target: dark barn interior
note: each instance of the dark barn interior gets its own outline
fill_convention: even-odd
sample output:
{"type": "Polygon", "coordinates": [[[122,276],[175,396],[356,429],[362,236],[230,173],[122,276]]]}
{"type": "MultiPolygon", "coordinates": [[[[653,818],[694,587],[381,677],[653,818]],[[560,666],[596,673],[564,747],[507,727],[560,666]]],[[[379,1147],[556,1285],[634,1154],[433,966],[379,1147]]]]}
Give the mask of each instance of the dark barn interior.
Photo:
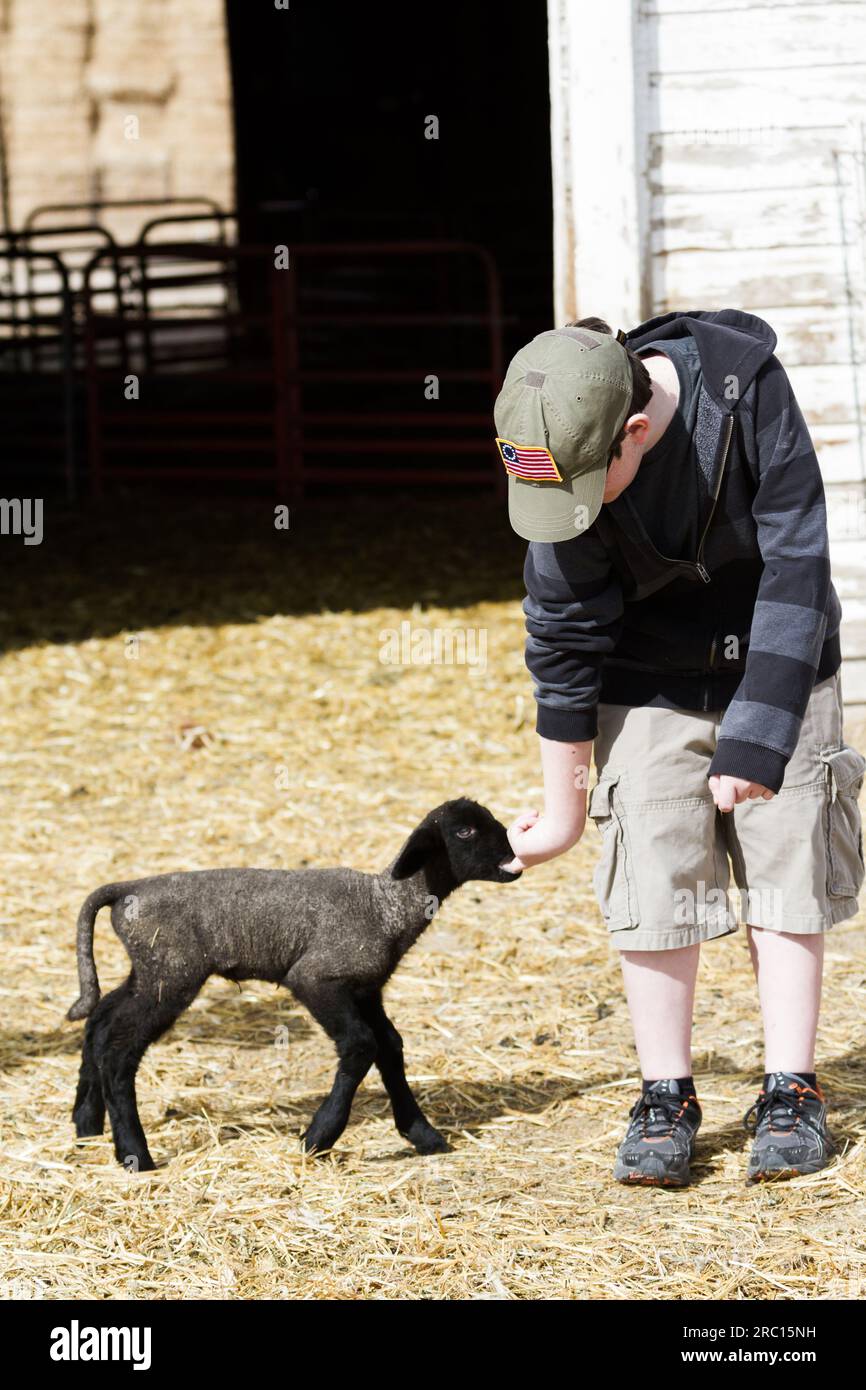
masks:
{"type": "Polygon", "coordinates": [[[519,596],[523,547],[508,527],[491,408],[508,357],[526,339],[550,324],[552,312],[552,216],[546,11],[543,4],[490,7],[445,4],[428,13],[390,0],[373,8],[292,3],[290,10],[227,0],[226,20],[235,127],[236,208],[208,207],[194,186],[182,190],[186,201],[144,209],[138,242],[114,245],[104,232],[99,200],[61,214],[69,235],[8,228],[0,261],[0,407],[4,417],[3,494],[46,499],[43,544],[35,550],[4,537],[2,556],[10,599],[1,619],[6,646],[73,640],[168,622],[214,623],[262,614],[519,596]],[[291,502],[291,539],[274,532],[274,502],[291,502]],[[161,224],[159,245],[150,243],[145,217],[161,224]],[[289,248],[289,269],[275,269],[277,246],[289,248]],[[438,121],[438,139],[424,138],[432,116],[438,121]]]}
{"type": "MultiPolygon", "coordinates": [[[[544,5],[485,6],[444,5],[428,13],[393,2],[371,8],[293,3],[290,10],[227,0],[227,26],[234,105],[237,208],[165,218],[161,247],[90,245],[95,263],[60,295],[64,244],[13,228],[3,237],[0,390],[8,431],[4,456],[5,492],[37,490],[83,503],[103,495],[181,493],[315,498],[336,484],[354,491],[384,485],[501,490],[490,409],[508,357],[522,341],[551,323],[551,206],[546,15],[544,5]],[[12,262],[27,264],[26,292],[12,293],[12,262]],[[274,266],[278,247],[286,247],[286,263],[274,266]]],[[[99,225],[97,202],[66,217],[71,223],[99,225]]]]}

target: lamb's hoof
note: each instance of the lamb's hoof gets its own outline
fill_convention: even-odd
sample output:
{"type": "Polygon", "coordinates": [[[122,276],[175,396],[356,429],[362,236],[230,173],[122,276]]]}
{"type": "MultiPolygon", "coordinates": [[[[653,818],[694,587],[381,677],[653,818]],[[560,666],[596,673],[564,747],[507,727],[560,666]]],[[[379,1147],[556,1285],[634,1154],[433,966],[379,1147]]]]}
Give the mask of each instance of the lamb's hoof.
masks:
{"type": "Polygon", "coordinates": [[[443,1134],[430,1125],[425,1123],[424,1127],[413,1126],[405,1136],[412,1144],[418,1154],[424,1155],[451,1152],[451,1147],[443,1134]]]}
{"type": "Polygon", "coordinates": [[[118,1161],[128,1173],[133,1174],[154,1171],[157,1167],[148,1151],[143,1154],[117,1154],[118,1161]]]}
{"type": "Polygon", "coordinates": [[[325,1136],[317,1136],[312,1131],[308,1131],[301,1136],[302,1146],[305,1152],[310,1155],[321,1155],[329,1151],[334,1145],[323,1137],[325,1136]]]}

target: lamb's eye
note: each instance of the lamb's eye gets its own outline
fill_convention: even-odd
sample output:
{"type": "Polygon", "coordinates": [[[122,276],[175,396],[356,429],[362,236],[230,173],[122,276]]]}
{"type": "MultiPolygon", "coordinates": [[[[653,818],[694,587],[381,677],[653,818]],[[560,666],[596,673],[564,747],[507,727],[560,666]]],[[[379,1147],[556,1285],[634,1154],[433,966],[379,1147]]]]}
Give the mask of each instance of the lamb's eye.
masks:
{"type": "Polygon", "coordinates": [[[471,838],[477,834],[476,827],[460,827],[456,832],[457,837],[463,839],[471,838]]]}

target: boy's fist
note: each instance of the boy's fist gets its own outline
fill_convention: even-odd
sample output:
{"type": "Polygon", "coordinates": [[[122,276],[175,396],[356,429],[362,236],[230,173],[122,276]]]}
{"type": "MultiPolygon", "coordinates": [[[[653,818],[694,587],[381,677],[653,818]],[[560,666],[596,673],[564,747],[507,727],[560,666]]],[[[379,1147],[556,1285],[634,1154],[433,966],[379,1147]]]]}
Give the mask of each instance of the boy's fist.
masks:
{"type": "Polygon", "coordinates": [[[723,812],[731,812],[735,805],[751,799],[759,799],[770,800],[776,794],[761,784],[744,779],[724,775],[709,777],[709,785],[716,807],[723,812]]]}
{"type": "Polygon", "coordinates": [[[520,814],[508,829],[508,838],[516,858],[504,867],[514,872],[521,868],[528,868],[553,858],[569,849],[579,840],[583,826],[572,829],[562,824],[555,824],[536,810],[527,810],[520,814]]]}

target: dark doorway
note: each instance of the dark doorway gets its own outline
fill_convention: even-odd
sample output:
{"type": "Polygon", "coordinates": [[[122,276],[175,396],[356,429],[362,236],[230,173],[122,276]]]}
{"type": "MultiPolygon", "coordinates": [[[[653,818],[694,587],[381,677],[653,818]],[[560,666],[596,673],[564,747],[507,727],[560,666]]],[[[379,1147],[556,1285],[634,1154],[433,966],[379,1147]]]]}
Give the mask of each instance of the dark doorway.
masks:
{"type": "Polygon", "coordinates": [[[395,0],[369,5],[327,4],[320,0],[291,0],[290,7],[226,0],[235,107],[238,202],[243,240],[453,238],[479,243],[492,253],[501,274],[506,320],[505,355],[552,322],[552,212],[546,6],[541,3],[411,5],[395,0]],[[430,115],[439,119],[439,139],[424,138],[430,115]]]}
{"type": "Polygon", "coordinates": [[[178,226],[174,256],[158,246],[122,248],[108,265],[111,292],[75,297],[57,269],[56,310],[29,304],[39,342],[0,376],[0,392],[19,428],[8,453],[28,486],[65,487],[67,499],[101,495],[120,485],[172,491],[204,487],[293,498],[318,495],[332,487],[415,485],[503,491],[504,474],[493,443],[492,405],[508,359],[522,343],[552,323],[552,211],[546,8],[543,3],[409,5],[397,0],[362,6],[311,0],[226,0],[235,128],[237,239],[227,210],[218,210],[210,234],[178,226]],[[293,262],[282,277],[273,250],[285,246],[293,262]],[[136,379],[136,409],[126,409],[125,382],[136,379]]]}

